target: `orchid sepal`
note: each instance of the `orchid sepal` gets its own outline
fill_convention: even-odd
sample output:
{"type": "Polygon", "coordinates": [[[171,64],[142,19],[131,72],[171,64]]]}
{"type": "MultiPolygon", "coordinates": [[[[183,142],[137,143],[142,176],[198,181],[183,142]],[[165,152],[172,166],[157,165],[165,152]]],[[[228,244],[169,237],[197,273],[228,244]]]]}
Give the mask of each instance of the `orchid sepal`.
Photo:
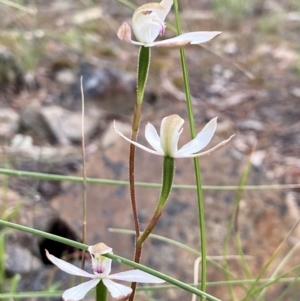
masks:
{"type": "Polygon", "coordinates": [[[114,120],[113,128],[115,132],[125,140],[132,144],[133,144],[138,147],[152,154],[157,155],[163,156],[164,155],[163,152],[161,152],[155,151],[149,148],[144,146],[141,144],[130,139],[124,135],[122,133],[116,126],[115,122],[114,120]]]}
{"type": "Polygon", "coordinates": [[[84,277],[89,278],[93,278],[97,277],[93,274],[87,272],[71,264],[52,255],[47,251],[49,250],[45,250],[46,254],[46,256],[50,262],[57,266],[63,271],[67,273],[72,275],[84,277]]]}
{"type": "Polygon", "coordinates": [[[102,279],[95,279],[97,278],[84,282],[65,291],[64,292],[62,296],[62,299],[66,301],[71,301],[82,300],[90,290],[94,288],[101,280],[102,279]]]}

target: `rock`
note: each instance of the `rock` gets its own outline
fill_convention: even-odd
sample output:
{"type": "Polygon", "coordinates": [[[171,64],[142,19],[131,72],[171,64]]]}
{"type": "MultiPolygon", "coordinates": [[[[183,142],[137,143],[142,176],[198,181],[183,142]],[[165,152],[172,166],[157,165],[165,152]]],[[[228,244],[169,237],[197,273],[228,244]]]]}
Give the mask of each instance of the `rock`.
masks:
{"type": "Polygon", "coordinates": [[[254,97],[255,93],[255,91],[237,91],[239,92],[235,92],[228,96],[220,102],[219,103],[219,107],[221,107],[223,109],[228,108],[239,105],[249,100],[254,97]]]}
{"type": "MultiPolygon", "coordinates": [[[[232,79],[234,75],[233,71],[229,69],[224,69],[222,65],[218,64],[215,64],[212,68],[213,79],[211,84],[207,87],[207,92],[210,94],[220,96],[226,95],[228,92],[232,90],[232,88],[233,84],[232,79]]],[[[216,103],[220,103],[220,100],[217,100],[216,103]]]]}
{"type": "MultiPolygon", "coordinates": [[[[7,162],[15,169],[36,172],[42,172],[50,174],[68,174],[72,171],[73,173],[81,165],[82,157],[82,152],[80,148],[68,146],[59,147],[41,146],[34,145],[31,137],[19,134],[14,137],[9,146],[3,148],[0,152],[1,157],[5,156],[7,162]]],[[[12,177],[9,182],[11,187],[24,195],[30,196],[34,199],[41,200],[49,200],[53,197],[61,193],[61,185],[60,181],[46,180],[42,181],[37,178],[24,178],[12,177]]],[[[94,151],[95,147],[94,145],[89,145],[86,149],[86,154],[87,156],[94,151]]]]}
{"type": "Polygon", "coordinates": [[[101,7],[97,6],[96,7],[92,7],[81,11],[72,16],[72,23],[76,25],[82,25],[88,22],[94,21],[101,18],[101,20],[104,16],[103,15],[103,10],[101,7]]]}
{"type": "Polygon", "coordinates": [[[225,54],[229,55],[233,55],[237,54],[238,50],[238,48],[235,42],[233,41],[228,42],[226,45],[225,45],[223,50],[225,54]]]}
{"type": "MultiPolygon", "coordinates": [[[[18,134],[12,139],[10,146],[4,148],[4,152],[8,155],[9,161],[15,162],[30,161],[38,161],[43,164],[53,164],[51,165],[59,164],[63,164],[64,160],[67,161],[71,158],[76,159],[77,161],[81,159],[81,150],[77,148],[70,146],[55,147],[47,146],[38,146],[33,144],[32,137],[24,135],[18,134]]],[[[90,149],[93,150],[93,146],[87,148],[88,154],[90,149]]],[[[0,154],[2,153],[0,150],[0,154]]]]}
{"type": "MultiPolygon", "coordinates": [[[[27,196],[23,196],[8,189],[0,189],[0,208],[7,208],[7,210],[1,212],[1,218],[9,219],[16,223],[39,230],[72,239],[77,240],[75,233],[58,217],[58,213],[45,202],[27,196]]],[[[66,246],[60,243],[51,241],[50,245],[48,240],[41,237],[24,232],[11,229],[5,229],[6,233],[5,237],[6,271],[12,275],[18,273],[24,274],[41,269],[42,263],[48,263],[45,254],[45,247],[53,254],[59,257],[64,253],[67,254],[74,252],[74,248],[66,246]]]]}
{"type": "Polygon", "coordinates": [[[250,160],[251,164],[255,166],[256,167],[261,167],[266,155],[266,151],[262,150],[258,150],[260,151],[254,151],[251,155],[250,160]]]}
{"type": "Polygon", "coordinates": [[[34,101],[28,105],[20,111],[21,126],[26,129],[30,131],[29,132],[35,134],[33,135],[38,135],[38,137],[47,142],[50,140],[51,142],[51,133],[44,120],[42,116],[41,115],[41,106],[39,102],[38,101],[34,101]]]}
{"type": "MultiPolygon", "coordinates": [[[[33,103],[26,107],[21,113],[22,124],[35,133],[44,140],[50,142],[54,140],[61,145],[68,145],[74,142],[81,142],[81,112],[73,112],[56,105],[43,107],[37,103],[33,103]]],[[[101,115],[100,111],[94,108],[95,109],[86,110],[85,115],[85,130],[84,134],[87,141],[95,133],[98,127],[101,115]]]]}
{"type": "Polygon", "coordinates": [[[16,56],[5,48],[1,46],[0,49],[0,89],[6,91],[7,91],[7,87],[13,86],[14,90],[18,93],[19,92],[24,88],[25,82],[24,77],[24,73],[18,61],[16,56]]]}
{"type": "Polygon", "coordinates": [[[59,83],[65,85],[70,85],[75,83],[76,78],[74,73],[71,69],[67,68],[65,68],[60,70],[55,73],[55,80],[59,83]]]}
{"type": "Polygon", "coordinates": [[[297,63],[298,57],[298,56],[297,52],[286,45],[281,45],[274,47],[274,45],[268,44],[259,44],[259,45],[255,51],[255,54],[259,56],[266,56],[270,57],[271,56],[276,62],[279,71],[280,70],[285,70],[285,69],[293,67],[297,63]]]}
{"type": "Polygon", "coordinates": [[[291,92],[292,95],[300,99],[300,88],[296,87],[294,87],[291,92]]]}
{"type": "Polygon", "coordinates": [[[96,104],[99,110],[112,114],[126,114],[131,113],[134,107],[136,98],[135,94],[136,90],[136,82],[135,78],[132,74],[112,68],[106,68],[88,65],[89,64],[82,64],[78,74],[78,76],[74,84],[71,88],[70,93],[73,96],[66,99],[62,99],[62,104],[69,108],[80,110],[81,108],[81,96],[80,79],[82,76],[86,108],[88,108],[91,103],[96,104]]]}
{"type": "MultiPolygon", "coordinates": [[[[67,145],[73,142],[80,142],[82,138],[82,114],[79,112],[73,112],[62,108],[58,106],[52,106],[50,107],[46,107],[41,109],[41,114],[57,141],[62,145],[67,145]]],[[[100,112],[96,110],[92,111],[86,112],[84,119],[84,134],[86,141],[96,132],[99,122],[100,112]]]]}
{"type": "MultiPolygon", "coordinates": [[[[0,208],[5,209],[1,214],[1,219],[8,219],[20,224],[38,229],[43,231],[47,231],[53,219],[57,218],[57,213],[45,203],[37,202],[33,199],[22,196],[16,192],[8,188],[6,189],[0,189],[0,208]]],[[[40,242],[38,237],[27,233],[11,229],[6,229],[5,242],[5,249],[6,259],[5,263],[6,271],[11,274],[22,273],[27,273],[30,271],[38,269],[41,267],[41,263],[38,244],[40,242]]]]}
{"type": "MultiPolygon", "coordinates": [[[[103,133],[101,139],[101,144],[102,148],[106,149],[110,147],[111,146],[115,145],[116,141],[120,139],[120,136],[116,134],[114,130],[113,129],[113,123],[110,123],[107,127],[107,128],[103,133]]],[[[115,124],[117,128],[122,129],[122,133],[127,136],[130,137],[131,135],[131,126],[128,124],[117,121],[115,121],[115,124]]]]}
{"type": "Polygon", "coordinates": [[[27,135],[18,134],[16,135],[15,135],[11,141],[10,146],[12,149],[16,149],[17,148],[23,150],[31,150],[33,147],[33,140],[31,136],[27,135]]]}
{"type": "Polygon", "coordinates": [[[42,263],[40,259],[32,254],[32,252],[26,248],[21,246],[16,242],[13,241],[13,237],[7,237],[5,244],[5,252],[6,256],[5,265],[6,272],[11,275],[18,274],[23,274],[28,273],[32,271],[35,271],[42,267],[42,263]]]}
{"type": "Polygon", "coordinates": [[[67,119],[68,115],[67,111],[62,108],[58,106],[51,106],[49,107],[41,108],[41,115],[48,127],[58,143],[61,145],[66,145],[70,144],[70,141],[65,133],[64,129],[62,126],[62,121],[67,119]]]}
{"type": "Polygon", "coordinates": [[[300,22],[300,13],[295,11],[293,12],[288,12],[286,16],[286,19],[289,21],[296,22],[300,22]]]}
{"type": "Polygon", "coordinates": [[[10,139],[17,131],[19,127],[19,115],[13,110],[9,108],[1,108],[0,111],[0,138],[10,139]]]}
{"type": "Polygon", "coordinates": [[[246,120],[238,122],[239,129],[244,130],[253,130],[259,132],[263,131],[265,130],[265,126],[264,123],[261,122],[253,119],[249,119],[247,120],[246,120]]]}

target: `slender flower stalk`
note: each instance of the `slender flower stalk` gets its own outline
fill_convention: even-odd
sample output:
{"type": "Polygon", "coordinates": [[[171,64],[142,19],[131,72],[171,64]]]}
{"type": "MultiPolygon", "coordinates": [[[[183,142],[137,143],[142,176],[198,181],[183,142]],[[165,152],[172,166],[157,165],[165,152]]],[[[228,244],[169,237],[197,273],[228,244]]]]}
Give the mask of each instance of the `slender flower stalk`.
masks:
{"type": "Polygon", "coordinates": [[[46,250],[46,255],[49,260],[63,271],[70,274],[83,277],[90,278],[91,280],[80,284],[65,291],[62,296],[63,300],[67,301],[71,300],[74,301],[78,301],[84,298],[87,293],[93,288],[97,286],[96,291],[97,297],[106,299],[106,289],[109,291],[113,298],[120,300],[126,300],[132,292],[132,288],[114,282],[113,280],[118,280],[131,282],[133,281],[141,283],[163,283],[164,281],[156,277],[139,270],[132,270],[114,274],[110,274],[112,259],[108,258],[102,255],[108,254],[112,254],[112,249],[103,243],[100,243],[88,248],[92,261],[93,274],[87,272],[79,268],[52,255],[46,250]]]}
{"type": "MultiPolygon", "coordinates": [[[[200,165],[198,158],[194,158],[194,166],[196,183],[197,189],[197,193],[198,209],[200,234],[201,256],[201,290],[206,291],[206,231],[205,224],[204,205],[202,185],[200,165]]],[[[184,48],[180,46],[180,53],[182,70],[185,90],[187,108],[189,119],[191,137],[192,139],[196,136],[194,119],[193,108],[190,89],[189,78],[186,61],[184,48]]],[[[174,8],[176,24],[177,32],[178,35],[181,35],[181,26],[180,22],[179,11],[178,0],[174,0],[174,8]]],[[[202,297],[199,299],[204,300],[202,297]]]]}

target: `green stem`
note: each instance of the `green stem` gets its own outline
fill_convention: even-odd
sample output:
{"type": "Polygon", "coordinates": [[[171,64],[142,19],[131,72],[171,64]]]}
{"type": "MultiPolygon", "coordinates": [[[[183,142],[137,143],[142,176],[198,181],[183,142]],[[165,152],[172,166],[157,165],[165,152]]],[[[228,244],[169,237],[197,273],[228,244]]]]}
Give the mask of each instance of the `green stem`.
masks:
{"type": "Polygon", "coordinates": [[[204,297],[208,300],[213,301],[221,301],[221,300],[190,285],[186,283],[173,278],[155,270],[153,270],[147,267],[116,255],[111,253],[103,255],[114,260],[116,260],[122,263],[143,271],[164,280],[169,283],[174,285],[195,295],[204,297]]]}
{"type": "Polygon", "coordinates": [[[174,158],[168,157],[164,157],[163,169],[162,188],[160,194],[159,203],[158,201],[157,210],[161,212],[167,201],[172,188],[173,181],[175,168],[175,162],[174,158]]]}
{"type": "Polygon", "coordinates": [[[79,249],[86,250],[88,249],[88,246],[82,243],[77,242],[60,236],[55,235],[39,230],[29,227],[24,226],[14,223],[2,220],[0,220],[0,226],[4,226],[18,230],[40,236],[44,238],[56,241],[79,249]]]}
{"type": "Polygon", "coordinates": [[[6,233],[5,231],[1,231],[0,234],[0,293],[4,293],[4,283],[6,270],[5,263],[6,259],[5,252],[5,237],[6,233]]]}
{"type": "Polygon", "coordinates": [[[138,246],[142,246],[145,241],[152,231],[157,223],[161,215],[163,209],[169,196],[172,187],[175,167],[175,162],[174,158],[168,157],[164,157],[163,169],[162,188],[160,194],[159,200],[154,213],[150,221],[140,237],[138,238],[137,243],[138,246]]]}
{"type": "Polygon", "coordinates": [[[107,289],[103,283],[103,281],[101,281],[97,284],[96,289],[96,301],[106,301],[107,299],[107,289]]]}
{"type": "MultiPolygon", "coordinates": [[[[32,178],[41,180],[62,181],[78,183],[83,183],[83,178],[75,176],[67,176],[55,174],[50,174],[17,170],[13,170],[0,168],[0,174],[17,177],[32,178]]],[[[244,190],[279,190],[283,189],[287,190],[300,188],[300,184],[274,184],[272,185],[248,185],[244,186],[244,190]]],[[[110,185],[123,186],[129,186],[129,181],[123,181],[107,179],[91,178],[86,177],[86,182],[90,184],[110,185]]],[[[226,186],[203,185],[202,190],[235,191],[240,187],[236,185],[226,186]]],[[[142,187],[160,188],[162,184],[158,183],[140,182],[135,182],[135,186],[142,187]]],[[[197,185],[188,185],[173,185],[173,189],[185,189],[189,190],[193,189],[197,189],[197,185]]]]}
{"type": "MultiPolygon", "coordinates": [[[[134,110],[132,125],[132,130],[131,141],[137,141],[138,133],[140,125],[141,112],[145,89],[149,71],[150,61],[150,49],[142,46],[140,49],[137,70],[137,98],[134,110]]],[[[137,242],[139,238],[140,234],[140,229],[138,213],[136,202],[135,187],[135,154],[136,146],[130,143],[129,162],[129,177],[131,202],[131,206],[133,215],[134,224],[136,235],[136,239],[134,259],[135,262],[139,263],[141,259],[142,249],[142,245],[139,246],[137,242]]],[[[132,289],[132,293],[128,301],[133,301],[134,299],[136,288],[136,284],[134,281],[131,286],[132,289]]]]}
{"type": "MultiPolygon", "coordinates": [[[[204,205],[201,176],[200,167],[198,158],[194,158],[194,165],[196,181],[197,189],[198,211],[200,232],[201,252],[201,290],[205,292],[206,286],[206,233],[205,226],[204,205]]],[[[190,131],[192,139],[196,136],[194,124],[193,110],[190,89],[189,78],[187,70],[187,66],[185,56],[184,48],[180,47],[180,53],[182,69],[184,81],[185,91],[187,103],[187,108],[189,119],[190,131]]],[[[178,1],[174,0],[174,7],[176,22],[177,32],[179,36],[181,33],[181,28],[179,14],[178,1]]],[[[202,297],[201,300],[205,300],[202,297]]]]}
{"type": "MultiPolygon", "coordinates": [[[[7,299],[13,299],[36,298],[60,297],[64,291],[59,291],[53,290],[55,291],[38,291],[18,292],[0,293],[0,300],[7,299]]],[[[228,282],[226,281],[221,281],[207,282],[207,286],[211,287],[215,287],[227,285],[231,283],[236,285],[254,283],[255,279],[246,279],[242,280],[233,280],[228,282]]],[[[154,286],[144,286],[137,289],[139,291],[154,291],[170,289],[177,289],[178,287],[171,285],[156,285],[154,286]]],[[[276,278],[277,283],[293,284],[296,282],[300,282],[300,276],[285,278],[280,277],[276,278]]],[[[260,279],[258,283],[264,283],[268,282],[268,285],[270,285],[269,280],[271,279],[268,278],[264,279],[260,279]]],[[[188,285],[195,286],[195,284],[191,283],[188,285]]],[[[276,301],[280,301],[277,298],[276,301]]],[[[280,296],[280,300],[282,300],[280,296]]]]}
{"type": "MultiPolygon", "coordinates": [[[[84,132],[85,126],[85,118],[84,120],[85,112],[85,103],[83,85],[83,79],[81,75],[81,85],[82,107],[82,117],[81,115],[82,122],[81,126],[82,126],[81,130],[82,134],[82,159],[83,181],[82,186],[83,184],[82,191],[82,211],[83,215],[82,230],[82,242],[84,243],[86,242],[87,222],[87,193],[86,172],[86,165],[85,144],[85,134],[84,136],[85,130],[84,132]]],[[[84,269],[85,263],[85,251],[82,252],[81,268],[84,269]]]]}
{"type": "Polygon", "coordinates": [[[137,82],[137,103],[142,104],[143,99],[149,71],[151,54],[150,49],[151,48],[147,47],[141,46],[140,48],[138,64],[137,77],[138,75],[137,82]]]}

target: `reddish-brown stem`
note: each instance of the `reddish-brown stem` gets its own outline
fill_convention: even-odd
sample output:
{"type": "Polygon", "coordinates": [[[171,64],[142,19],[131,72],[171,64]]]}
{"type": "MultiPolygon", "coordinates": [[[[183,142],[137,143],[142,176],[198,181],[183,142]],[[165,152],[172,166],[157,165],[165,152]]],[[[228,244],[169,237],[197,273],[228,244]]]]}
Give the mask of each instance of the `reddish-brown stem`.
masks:
{"type": "MultiPolygon", "coordinates": [[[[136,237],[135,252],[135,256],[134,261],[139,263],[141,258],[143,244],[152,231],[160,217],[162,212],[157,212],[157,209],[145,230],[139,237],[136,237]]],[[[132,293],[129,299],[129,301],[133,301],[136,289],[137,283],[132,283],[131,287],[132,289],[132,293]]]]}
{"type": "MultiPolygon", "coordinates": [[[[136,141],[138,133],[140,123],[141,109],[149,70],[150,60],[150,48],[142,46],[140,48],[138,63],[137,74],[137,101],[134,110],[132,126],[132,135],[131,140],[136,141]]],[[[131,144],[130,148],[129,163],[129,179],[130,185],[131,203],[134,221],[135,227],[136,236],[135,251],[134,259],[136,263],[140,263],[142,251],[142,245],[138,246],[137,242],[140,235],[140,230],[138,214],[136,203],[135,192],[135,183],[134,179],[135,161],[135,146],[131,144]]],[[[136,283],[132,283],[132,293],[130,296],[129,301],[133,301],[134,299],[136,288],[136,283]]]]}
{"type": "MultiPolygon", "coordinates": [[[[134,144],[130,144],[129,163],[129,176],[131,204],[134,222],[134,224],[136,235],[136,240],[140,235],[140,227],[139,223],[138,212],[136,203],[135,186],[135,152],[136,148],[134,144]]],[[[137,102],[134,109],[134,111],[132,125],[132,129],[131,140],[136,141],[137,139],[138,131],[139,127],[141,110],[141,106],[137,102]]]]}
{"type": "MultiPolygon", "coordinates": [[[[135,189],[134,181],[135,181],[134,171],[135,151],[135,145],[131,144],[130,145],[129,164],[129,176],[130,190],[131,204],[133,216],[135,232],[136,232],[136,237],[139,237],[140,233],[140,228],[138,214],[136,202],[135,189]]],[[[132,135],[131,138],[134,142],[134,135],[132,135]]]]}
{"type": "MultiPolygon", "coordinates": [[[[142,246],[137,246],[137,242],[140,235],[140,229],[138,213],[136,202],[135,187],[135,152],[136,146],[130,143],[129,166],[129,177],[131,204],[133,216],[135,230],[136,234],[136,238],[135,251],[134,260],[136,263],[140,263],[141,256],[142,252],[142,246]]],[[[136,141],[137,139],[138,132],[140,120],[141,110],[141,104],[136,103],[134,110],[132,125],[132,131],[131,140],[136,141]]],[[[132,283],[131,287],[132,289],[132,293],[128,301],[133,301],[135,295],[136,287],[136,283],[132,283]]]]}
{"type": "Polygon", "coordinates": [[[162,211],[160,211],[156,210],[152,218],[146,228],[137,240],[137,243],[136,243],[138,247],[142,247],[143,244],[147,238],[151,233],[158,221],[162,213],[162,211]]]}

